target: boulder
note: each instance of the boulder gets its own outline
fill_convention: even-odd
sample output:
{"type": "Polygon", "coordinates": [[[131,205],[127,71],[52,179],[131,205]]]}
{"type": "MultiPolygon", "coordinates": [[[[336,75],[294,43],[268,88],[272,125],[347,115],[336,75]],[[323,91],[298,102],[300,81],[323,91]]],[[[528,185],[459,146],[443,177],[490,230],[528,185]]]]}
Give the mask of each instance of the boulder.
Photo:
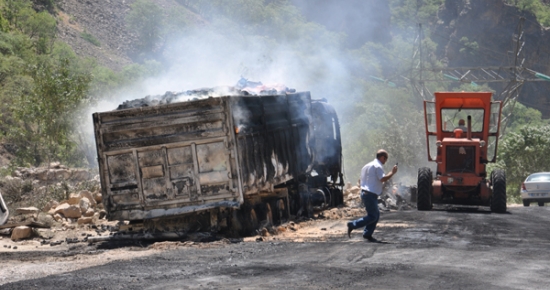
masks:
{"type": "Polygon", "coordinates": [[[70,206],[66,208],[60,213],[66,218],[80,218],[82,214],[82,212],[79,205],[68,205],[70,206]]]}
{"type": "Polygon", "coordinates": [[[88,198],[87,197],[83,197],[80,199],[79,206],[82,214],[86,212],[90,207],[90,202],[88,198]]]}
{"type": "Polygon", "coordinates": [[[34,234],[35,235],[43,239],[50,239],[54,237],[55,236],[55,232],[49,229],[38,229],[38,228],[33,230],[34,234]]]}
{"type": "Polygon", "coordinates": [[[11,239],[14,241],[16,241],[29,238],[32,237],[32,230],[30,227],[26,226],[19,226],[14,228],[11,235],[11,239]]]}
{"type": "Polygon", "coordinates": [[[71,193],[69,196],[69,200],[68,198],[67,203],[71,205],[75,205],[79,204],[81,197],[81,195],[77,193],[71,193]]]}
{"type": "Polygon", "coordinates": [[[85,212],[83,214],[84,217],[89,217],[94,216],[95,211],[91,208],[90,208],[85,212]]]}
{"type": "Polygon", "coordinates": [[[102,201],[102,194],[99,192],[94,192],[93,195],[94,198],[97,203],[101,203],[102,201]]]}
{"type": "Polygon", "coordinates": [[[83,198],[85,198],[84,197],[88,199],[89,204],[91,207],[95,207],[97,203],[95,199],[93,194],[89,191],[85,190],[83,190],[79,192],[80,197],[83,198]]]}
{"type": "Polygon", "coordinates": [[[65,202],[64,202],[60,204],[55,208],[54,213],[56,214],[60,214],[60,213],[62,214],[64,210],[70,207],[70,204],[69,204],[65,202]]]}
{"type": "Polygon", "coordinates": [[[93,220],[93,217],[82,217],[77,220],[78,225],[87,224],[91,224],[93,220]]]}
{"type": "Polygon", "coordinates": [[[53,218],[56,220],[54,221],[60,222],[64,219],[63,218],[59,213],[55,213],[53,216],[53,218]]]}
{"type": "Polygon", "coordinates": [[[17,208],[16,211],[17,214],[30,214],[35,215],[33,214],[38,214],[39,210],[38,208],[34,207],[24,207],[22,208],[17,208]]]}

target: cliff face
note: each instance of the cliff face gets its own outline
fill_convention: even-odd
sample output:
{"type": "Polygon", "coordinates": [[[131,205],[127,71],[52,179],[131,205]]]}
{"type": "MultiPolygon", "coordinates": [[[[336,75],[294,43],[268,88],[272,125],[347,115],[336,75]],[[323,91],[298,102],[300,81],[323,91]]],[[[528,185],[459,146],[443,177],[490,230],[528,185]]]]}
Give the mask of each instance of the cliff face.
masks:
{"type": "MultiPolygon", "coordinates": [[[[432,27],[431,38],[438,43],[437,58],[443,60],[451,67],[470,67],[509,66],[514,65],[516,44],[513,40],[517,35],[520,18],[524,16],[523,29],[525,45],[518,60],[525,59],[523,67],[545,74],[550,76],[550,35],[547,29],[538,24],[536,18],[533,14],[524,12],[513,6],[505,4],[503,0],[448,0],[441,7],[438,13],[439,22],[432,27]],[[473,41],[478,44],[478,49],[471,49],[473,41]]],[[[526,105],[539,109],[545,118],[550,117],[550,82],[525,82],[520,93],[519,101],[526,105]]],[[[494,88],[500,91],[506,83],[494,88]]],[[[528,76],[535,79],[534,75],[528,76]]]]}

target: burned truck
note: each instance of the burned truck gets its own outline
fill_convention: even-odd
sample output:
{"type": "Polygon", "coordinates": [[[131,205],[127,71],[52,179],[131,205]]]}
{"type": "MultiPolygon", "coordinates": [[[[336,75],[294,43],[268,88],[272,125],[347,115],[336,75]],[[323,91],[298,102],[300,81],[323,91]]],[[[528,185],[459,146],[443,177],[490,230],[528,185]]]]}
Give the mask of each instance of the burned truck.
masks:
{"type": "Polygon", "coordinates": [[[288,220],[291,216],[310,216],[316,207],[336,206],[343,203],[342,188],[344,184],[342,170],[341,141],[337,115],[333,107],[324,100],[312,100],[309,92],[257,96],[244,94],[200,99],[174,103],[94,113],[93,119],[103,200],[108,219],[125,221],[162,231],[233,230],[248,234],[258,228],[262,223],[275,224],[288,220]]]}

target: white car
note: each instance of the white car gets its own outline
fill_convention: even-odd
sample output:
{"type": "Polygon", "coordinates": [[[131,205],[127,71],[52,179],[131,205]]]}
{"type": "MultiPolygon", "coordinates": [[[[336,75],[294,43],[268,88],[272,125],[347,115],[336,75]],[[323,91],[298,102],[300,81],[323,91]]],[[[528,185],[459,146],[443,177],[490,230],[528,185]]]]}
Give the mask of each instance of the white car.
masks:
{"type": "Polygon", "coordinates": [[[539,206],[544,206],[544,203],[550,202],[550,172],[540,172],[529,175],[523,183],[521,188],[520,193],[524,206],[529,206],[531,202],[537,202],[539,206]]]}

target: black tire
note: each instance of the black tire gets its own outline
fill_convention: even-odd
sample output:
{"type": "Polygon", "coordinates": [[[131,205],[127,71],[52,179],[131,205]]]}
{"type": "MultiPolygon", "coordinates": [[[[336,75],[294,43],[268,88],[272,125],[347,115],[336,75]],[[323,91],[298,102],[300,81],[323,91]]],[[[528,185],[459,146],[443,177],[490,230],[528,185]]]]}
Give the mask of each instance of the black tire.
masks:
{"type": "Polygon", "coordinates": [[[523,200],[523,206],[525,207],[529,207],[530,206],[530,202],[525,200],[523,200]]]}
{"type": "Polygon", "coordinates": [[[287,208],[286,199],[282,198],[275,200],[270,203],[273,211],[273,216],[275,224],[279,225],[283,223],[288,220],[288,215],[287,208]]]}
{"type": "Polygon", "coordinates": [[[543,202],[538,202],[538,206],[543,206],[546,204],[543,202]]]}
{"type": "Polygon", "coordinates": [[[245,230],[246,235],[255,235],[259,227],[259,220],[256,211],[253,207],[249,206],[245,208],[244,215],[245,223],[245,227],[244,232],[245,230]]]}
{"type": "Polygon", "coordinates": [[[432,183],[433,179],[431,169],[424,167],[419,169],[418,173],[417,194],[417,209],[422,211],[427,210],[432,210],[432,191],[433,187],[432,183]]]}
{"type": "Polygon", "coordinates": [[[498,170],[494,170],[492,175],[493,177],[492,183],[493,187],[493,195],[491,201],[491,211],[497,213],[505,213],[507,208],[506,201],[506,178],[504,170],[496,169],[498,170]]]}

